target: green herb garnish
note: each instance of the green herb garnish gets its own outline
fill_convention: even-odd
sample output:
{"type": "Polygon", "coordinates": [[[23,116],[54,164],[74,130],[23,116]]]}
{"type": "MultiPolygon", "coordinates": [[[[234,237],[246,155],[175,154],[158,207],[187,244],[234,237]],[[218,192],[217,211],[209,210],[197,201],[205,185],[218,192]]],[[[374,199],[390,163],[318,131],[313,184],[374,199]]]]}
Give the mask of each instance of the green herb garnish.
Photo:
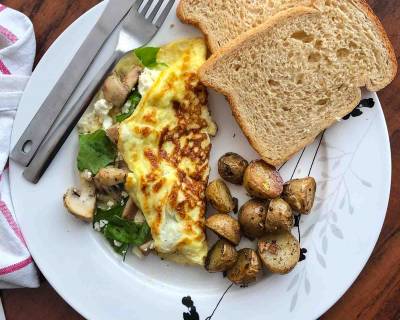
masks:
{"type": "Polygon", "coordinates": [[[116,116],[116,120],[117,122],[121,122],[131,116],[137,106],[142,98],[138,90],[137,89],[131,93],[127,100],[130,104],[130,106],[128,112],[120,114],[116,116]]]}
{"type": "Polygon", "coordinates": [[[150,229],[146,222],[139,224],[122,218],[122,213],[126,203],[122,203],[108,210],[97,209],[93,222],[93,227],[97,223],[101,233],[103,234],[117,253],[124,255],[130,245],[139,246],[149,240],[150,236],[150,229]]]}
{"type": "Polygon", "coordinates": [[[81,134],[79,137],[79,151],[77,161],[78,170],[82,171],[86,169],[90,171],[95,174],[102,168],[114,162],[117,152],[115,145],[113,144],[107,136],[105,131],[101,129],[89,134],[81,134]]]}
{"type": "Polygon", "coordinates": [[[155,47],[142,47],[134,50],[134,52],[137,57],[145,67],[147,67],[151,68],[156,66],[157,64],[157,55],[160,49],[161,48],[155,47]]]}

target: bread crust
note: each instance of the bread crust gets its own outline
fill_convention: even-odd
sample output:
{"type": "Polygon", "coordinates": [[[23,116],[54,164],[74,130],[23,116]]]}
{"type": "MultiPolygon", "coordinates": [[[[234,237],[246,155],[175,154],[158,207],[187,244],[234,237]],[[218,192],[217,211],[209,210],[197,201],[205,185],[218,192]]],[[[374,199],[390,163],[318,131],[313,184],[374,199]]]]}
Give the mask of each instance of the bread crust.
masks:
{"type": "MultiPolygon", "coordinates": [[[[391,42],[379,18],[375,14],[372,9],[369,5],[366,0],[353,0],[357,7],[361,9],[374,24],[378,31],[389,54],[389,57],[393,65],[392,72],[389,83],[395,79],[398,69],[398,65],[395,51],[391,42]]],[[[372,82],[368,80],[366,84],[366,88],[370,91],[378,91],[383,89],[387,84],[377,85],[372,84],[372,82]]]]}
{"type": "MultiPolygon", "coordinates": [[[[176,13],[178,18],[183,22],[187,24],[190,24],[199,29],[203,34],[205,38],[207,46],[211,52],[216,52],[219,48],[219,47],[216,43],[212,41],[207,28],[207,25],[198,20],[195,20],[185,14],[185,10],[184,7],[187,1],[188,0],[181,0],[178,5],[176,13]]],[[[213,1],[211,0],[204,0],[205,2],[210,3],[213,1]]]]}

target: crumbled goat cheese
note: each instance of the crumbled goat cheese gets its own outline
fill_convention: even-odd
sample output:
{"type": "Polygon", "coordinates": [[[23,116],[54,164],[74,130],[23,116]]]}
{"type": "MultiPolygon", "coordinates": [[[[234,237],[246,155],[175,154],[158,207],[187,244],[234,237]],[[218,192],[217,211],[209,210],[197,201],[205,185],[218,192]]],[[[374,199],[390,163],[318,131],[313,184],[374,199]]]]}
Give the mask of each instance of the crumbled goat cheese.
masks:
{"type": "Polygon", "coordinates": [[[100,220],[99,223],[99,227],[102,228],[109,223],[108,222],[107,220],[100,220]]]}
{"type": "Polygon", "coordinates": [[[94,230],[99,231],[100,233],[101,229],[100,224],[99,222],[95,222],[94,225],[94,230]]]}
{"type": "Polygon", "coordinates": [[[83,178],[88,181],[90,181],[92,177],[92,172],[88,171],[90,170],[85,169],[81,174],[82,178],[83,178]]]}
{"type": "Polygon", "coordinates": [[[109,208],[113,207],[115,203],[113,202],[115,201],[109,200],[107,203],[107,207],[109,208]]]}
{"type": "Polygon", "coordinates": [[[138,87],[139,93],[143,96],[150,88],[158,77],[160,75],[161,71],[159,70],[144,68],[143,72],[140,74],[138,82],[138,87]]]}
{"type": "Polygon", "coordinates": [[[129,99],[123,106],[121,110],[122,113],[124,114],[128,113],[131,106],[132,106],[132,103],[129,99]]]}
{"type": "Polygon", "coordinates": [[[101,122],[104,129],[107,129],[112,126],[113,122],[112,123],[112,119],[109,115],[110,110],[113,108],[113,105],[104,99],[99,99],[94,105],[94,110],[93,108],[94,113],[98,116],[101,122]]]}
{"type": "Polygon", "coordinates": [[[122,243],[116,240],[113,241],[113,242],[115,246],[119,247],[123,244],[122,243]]]}
{"type": "Polygon", "coordinates": [[[122,191],[121,194],[121,196],[125,198],[128,197],[128,193],[126,191],[122,191]]]}

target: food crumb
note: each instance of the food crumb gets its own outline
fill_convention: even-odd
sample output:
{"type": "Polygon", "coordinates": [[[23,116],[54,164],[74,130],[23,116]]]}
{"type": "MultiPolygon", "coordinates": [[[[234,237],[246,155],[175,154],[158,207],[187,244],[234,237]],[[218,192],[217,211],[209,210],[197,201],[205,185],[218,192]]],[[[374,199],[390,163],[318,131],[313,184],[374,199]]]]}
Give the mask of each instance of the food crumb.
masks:
{"type": "Polygon", "coordinates": [[[175,24],[172,24],[171,23],[170,28],[174,28],[175,26],[175,24]]]}

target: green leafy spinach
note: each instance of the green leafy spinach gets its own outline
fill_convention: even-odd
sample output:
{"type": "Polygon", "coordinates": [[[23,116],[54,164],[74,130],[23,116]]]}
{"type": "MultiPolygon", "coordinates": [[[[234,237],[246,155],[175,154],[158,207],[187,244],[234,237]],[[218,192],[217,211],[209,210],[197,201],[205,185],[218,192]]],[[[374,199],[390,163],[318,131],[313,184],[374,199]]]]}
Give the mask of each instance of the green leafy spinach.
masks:
{"type": "Polygon", "coordinates": [[[136,49],[135,48],[134,52],[137,57],[145,67],[147,67],[151,68],[156,66],[157,64],[157,55],[160,49],[161,48],[155,47],[141,47],[136,49]]]}
{"type": "Polygon", "coordinates": [[[150,229],[146,222],[139,224],[122,218],[122,213],[126,203],[122,203],[108,210],[97,209],[93,222],[93,226],[102,233],[109,242],[115,251],[121,255],[124,255],[130,245],[139,246],[149,240],[150,236],[150,229]]]}
{"type": "Polygon", "coordinates": [[[115,146],[106,135],[105,131],[101,129],[89,134],[81,134],[79,137],[79,151],[77,161],[78,170],[82,171],[86,169],[90,171],[95,174],[102,168],[114,162],[116,157],[117,151],[115,146]]]}
{"type": "Polygon", "coordinates": [[[128,112],[124,113],[122,113],[116,116],[116,120],[117,122],[121,122],[131,116],[137,106],[142,98],[138,90],[136,88],[130,95],[127,100],[127,102],[130,102],[130,106],[128,112]]]}

